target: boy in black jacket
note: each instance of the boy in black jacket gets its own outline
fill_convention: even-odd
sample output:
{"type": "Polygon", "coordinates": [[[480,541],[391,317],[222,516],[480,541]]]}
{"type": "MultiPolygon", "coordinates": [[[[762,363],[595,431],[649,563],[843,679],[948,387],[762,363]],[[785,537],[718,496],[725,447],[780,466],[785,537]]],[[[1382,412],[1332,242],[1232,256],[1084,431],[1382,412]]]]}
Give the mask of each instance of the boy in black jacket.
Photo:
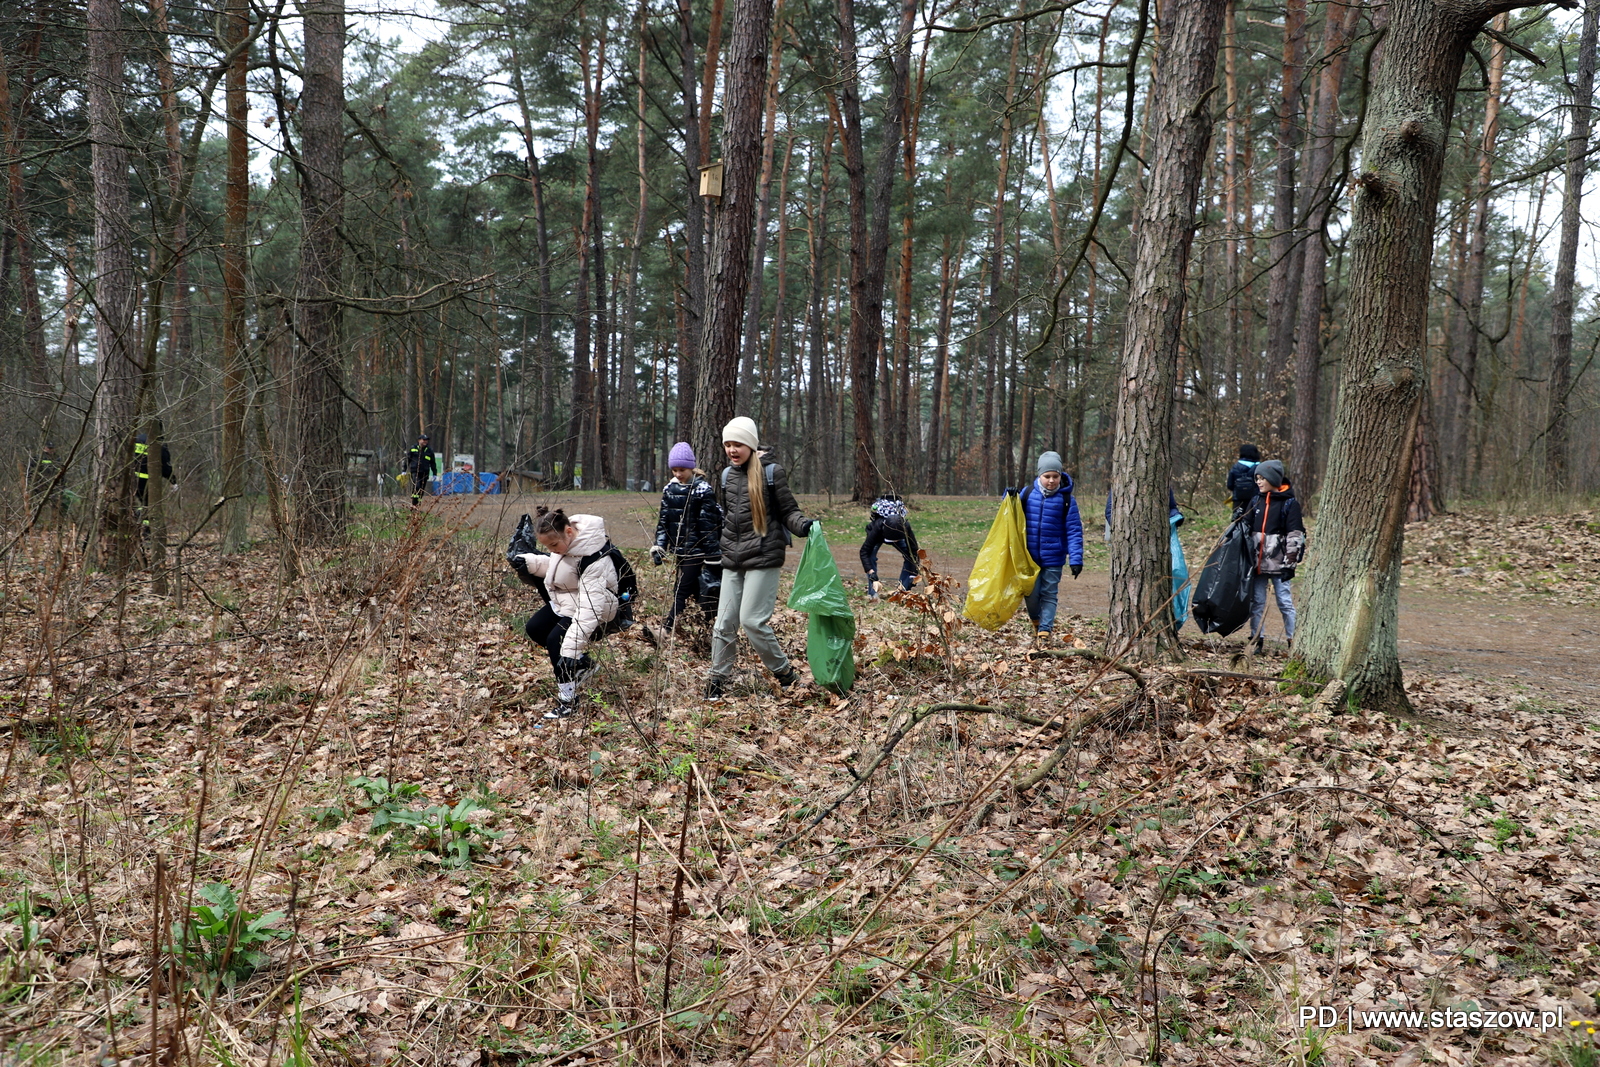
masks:
{"type": "Polygon", "coordinates": [[[1256,494],[1257,488],[1254,481],[1255,469],[1260,461],[1260,451],[1254,444],[1246,443],[1240,445],[1238,461],[1231,467],[1226,480],[1226,487],[1232,496],[1236,519],[1241,512],[1249,506],[1256,494]]]}
{"type": "Polygon", "coordinates": [[[869,603],[879,601],[877,562],[880,547],[886,543],[898,549],[904,556],[899,584],[904,591],[912,589],[919,571],[919,548],[909,520],[907,505],[897,494],[887,493],[880,495],[871,506],[871,519],[866,527],[867,536],[860,549],[860,558],[867,577],[869,603]]]}
{"type": "Polygon", "coordinates": [[[1258,490],[1244,516],[1251,537],[1250,544],[1255,573],[1252,583],[1251,619],[1251,641],[1257,654],[1264,648],[1263,630],[1268,586],[1272,586],[1288,640],[1292,649],[1296,619],[1290,586],[1296,567],[1305,557],[1306,537],[1300,506],[1280,461],[1270,460],[1255,466],[1254,480],[1258,490]]]}

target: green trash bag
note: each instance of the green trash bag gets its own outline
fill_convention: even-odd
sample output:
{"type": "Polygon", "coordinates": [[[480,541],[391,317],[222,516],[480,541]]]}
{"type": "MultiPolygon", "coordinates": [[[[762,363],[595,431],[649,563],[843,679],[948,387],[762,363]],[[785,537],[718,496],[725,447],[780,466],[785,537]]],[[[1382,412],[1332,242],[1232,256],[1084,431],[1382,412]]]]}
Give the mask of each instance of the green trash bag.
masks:
{"type": "Polygon", "coordinates": [[[1040,568],[1028,551],[1024,517],[1019,497],[1008,493],[1004,498],[978,555],[968,581],[968,592],[962,615],[987,630],[998,630],[1010,620],[1026,595],[1032,590],[1040,568]]]}
{"type": "Polygon", "coordinates": [[[819,522],[813,525],[807,537],[788,604],[791,609],[809,614],[806,654],[815,683],[837,693],[846,693],[853,687],[856,671],[853,656],[853,645],[856,629],[855,618],[848,604],[840,573],[831,553],[819,522]]]}

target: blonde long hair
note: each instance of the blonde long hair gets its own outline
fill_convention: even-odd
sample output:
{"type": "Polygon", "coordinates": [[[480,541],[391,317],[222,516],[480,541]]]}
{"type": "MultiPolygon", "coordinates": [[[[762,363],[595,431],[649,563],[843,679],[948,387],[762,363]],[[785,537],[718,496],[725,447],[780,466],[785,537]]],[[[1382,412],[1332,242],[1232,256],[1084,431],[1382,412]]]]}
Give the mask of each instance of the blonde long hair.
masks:
{"type": "Polygon", "coordinates": [[[746,461],[745,468],[747,483],[747,495],[749,502],[753,531],[759,536],[765,536],[768,525],[768,518],[766,506],[764,469],[759,452],[753,449],[750,458],[746,461]]]}

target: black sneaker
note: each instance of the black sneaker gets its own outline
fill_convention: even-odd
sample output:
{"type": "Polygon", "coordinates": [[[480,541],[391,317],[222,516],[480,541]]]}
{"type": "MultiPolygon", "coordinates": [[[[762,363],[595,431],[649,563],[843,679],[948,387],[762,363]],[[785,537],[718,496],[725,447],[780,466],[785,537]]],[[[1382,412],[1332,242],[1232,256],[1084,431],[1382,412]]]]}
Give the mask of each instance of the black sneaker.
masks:
{"type": "Polygon", "coordinates": [[[547,720],[560,720],[568,718],[577,712],[578,702],[576,694],[571,700],[559,697],[554,706],[544,712],[543,718],[547,720]]]}
{"type": "Polygon", "coordinates": [[[1264,636],[1255,638],[1251,649],[1252,653],[1258,655],[1264,653],[1264,636]]]}
{"type": "Polygon", "coordinates": [[[787,690],[796,685],[799,680],[799,675],[791,663],[780,673],[774,675],[781,689],[787,690]]]}
{"type": "Polygon", "coordinates": [[[706,700],[712,702],[719,702],[725,698],[729,682],[727,678],[720,676],[712,675],[707,684],[704,695],[706,700]]]}

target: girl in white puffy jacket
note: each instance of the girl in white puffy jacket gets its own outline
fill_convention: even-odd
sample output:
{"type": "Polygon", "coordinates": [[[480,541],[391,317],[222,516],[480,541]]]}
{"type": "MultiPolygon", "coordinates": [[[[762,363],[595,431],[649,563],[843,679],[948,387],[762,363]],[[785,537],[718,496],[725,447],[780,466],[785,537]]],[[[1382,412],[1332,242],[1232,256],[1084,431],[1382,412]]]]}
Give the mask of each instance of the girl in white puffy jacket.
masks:
{"type": "Polygon", "coordinates": [[[586,651],[590,643],[619,612],[618,571],[609,555],[600,555],[583,568],[583,560],[606,551],[610,546],[603,518],[579,513],[569,517],[561,510],[550,511],[540,507],[536,528],[537,541],[547,552],[527,552],[511,556],[512,566],[529,581],[542,581],[549,602],[529,619],[524,629],[530,639],[547,650],[557,683],[558,701],[545,718],[565,718],[576,710],[579,684],[597,669],[586,651]]]}

